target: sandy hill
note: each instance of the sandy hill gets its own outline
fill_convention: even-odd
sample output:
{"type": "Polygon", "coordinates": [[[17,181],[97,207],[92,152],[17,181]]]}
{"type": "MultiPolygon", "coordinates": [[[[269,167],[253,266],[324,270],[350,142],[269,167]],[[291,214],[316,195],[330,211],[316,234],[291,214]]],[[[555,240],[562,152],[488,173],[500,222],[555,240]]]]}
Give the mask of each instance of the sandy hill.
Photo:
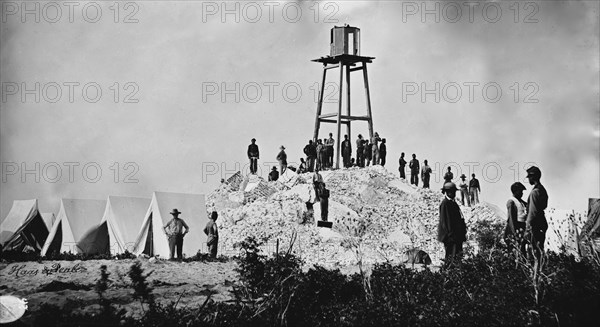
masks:
{"type": "MultiPolygon", "coordinates": [[[[284,182],[267,182],[258,176],[243,177],[239,172],[207,197],[207,207],[209,211],[215,210],[219,212],[220,241],[223,254],[235,254],[234,244],[249,236],[253,236],[262,241],[266,252],[275,252],[279,239],[279,251],[285,251],[293,241],[292,251],[306,261],[307,265],[318,264],[331,268],[356,265],[359,259],[365,264],[389,261],[398,262],[406,260],[405,253],[407,249],[418,248],[427,252],[435,264],[439,264],[444,252],[443,247],[436,239],[439,206],[442,196],[437,184],[433,190],[414,187],[381,166],[364,167],[321,172],[330,192],[329,221],[334,221],[333,229],[317,228],[315,220],[320,218],[320,206],[315,203],[313,215],[307,208],[306,202],[314,202],[314,191],[312,185],[312,173],[285,175],[284,182]]],[[[502,222],[506,219],[498,209],[484,203],[472,208],[462,207],[468,225],[480,219],[502,222]]]]}

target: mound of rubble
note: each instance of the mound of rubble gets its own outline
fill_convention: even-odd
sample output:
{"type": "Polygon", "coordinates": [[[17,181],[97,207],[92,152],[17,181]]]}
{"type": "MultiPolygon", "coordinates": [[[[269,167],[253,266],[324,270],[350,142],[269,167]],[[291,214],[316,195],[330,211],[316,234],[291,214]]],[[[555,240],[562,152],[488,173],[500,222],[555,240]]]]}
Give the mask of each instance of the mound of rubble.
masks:
{"type": "MultiPolygon", "coordinates": [[[[427,251],[434,264],[439,264],[444,253],[443,246],[436,240],[439,205],[443,196],[437,188],[433,190],[414,187],[379,165],[365,168],[354,168],[320,172],[330,192],[329,211],[329,221],[333,222],[333,229],[318,228],[315,221],[320,218],[320,207],[317,201],[310,211],[306,204],[314,202],[314,190],[312,184],[312,173],[298,174],[289,171],[276,182],[268,182],[256,175],[243,176],[238,172],[207,197],[207,209],[219,211],[220,218],[217,222],[220,229],[220,252],[227,255],[237,253],[233,245],[251,235],[263,242],[265,252],[284,252],[289,249],[304,260],[307,265],[317,264],[329,268],[339,268],[356,265],[360,261],[364,266],[380,262],[402,262],[406,260],[406,250],[417,248],[427,251]]],[[[480,219],[500,221],[506,220],[485,203],[472,208],[462,208],[468,225],[480,219]]]]}

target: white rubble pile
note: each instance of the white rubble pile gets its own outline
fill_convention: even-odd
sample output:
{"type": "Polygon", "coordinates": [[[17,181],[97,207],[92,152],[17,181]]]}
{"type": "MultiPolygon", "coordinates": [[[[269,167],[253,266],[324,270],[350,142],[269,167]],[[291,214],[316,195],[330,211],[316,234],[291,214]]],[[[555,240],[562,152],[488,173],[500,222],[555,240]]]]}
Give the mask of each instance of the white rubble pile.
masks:
{"type": "MultiPolygon", "coordinates": [[[[299,174],[291,188],[281,183],[265,182],[268,186],[278,190],[272,194],[263,194],[248,202],[247,192],[237,190],[227,185],[222,185],[207,197],[207,209],[219,211],[220,245],[222,254],[236,254],[233,245],[251,235],[262,242],[266,253],[275,252],[279,240],[279,252],[285,252],[293,240],[293,252],[302,258],[308,267],[317,264],[330,268],[355,266],[359,259],[366,265],[382,262],[402,262],[408,249],[419,248],[428,253],[435,264],[439,264],[444,252],[443,247],[437,240],[437,225],[439,217],[439,205],[443,195],[439,190],[417,188],[400,179],[379,165],[365,168],[353,168],[321,172],[330,194],[328,220],[333,222],[333,229],[316,227],[316,220],[302,224],[308,215],[306,202],[314,202],[314,189],[312,183],[312,173],[299,174]]],[[[482,209],[465,210],[467,223],[475,213],[485,218],[492,210],[486,211],[485,205],[478,205],[482,209]]],[[[320,206],[317,201],[313,207],[314,220],[320,219],[321,213],[320,206]]]]}

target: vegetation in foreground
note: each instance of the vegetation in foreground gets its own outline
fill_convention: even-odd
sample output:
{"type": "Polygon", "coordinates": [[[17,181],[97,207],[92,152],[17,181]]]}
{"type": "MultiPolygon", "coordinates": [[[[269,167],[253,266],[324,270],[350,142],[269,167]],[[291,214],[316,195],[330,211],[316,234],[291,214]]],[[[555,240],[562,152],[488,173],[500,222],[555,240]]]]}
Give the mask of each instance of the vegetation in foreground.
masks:
{"type": "Polygon", "coordinates": [[[138,262],[132,265],[128,275],[131,281],[132,298],[140,304],[143,313],[141,317],[132,317],[106,297],[106,292],[111,286],[110,275],[103,266],[95,286],[99,306],[97,311],[76,314],[70,309],[47,305],[32,314],[29,320],[37,326],[315,326],[590,326],[597,322],[596,311],[600,304],[600,261],[597,256],[579,260],[565,254],[549,254],[543,263],[540,275],[533,274],[533,265],[498,246],[498,239],[484,239],[480,253],[467,256],[459,266],[434,272],[426,268],[419,271],[399,265],[382,264],[374,267],[370,274],[343,275],[339,270],[328,270],[318,267],[303,272],[300,260],[289,252],[270,256],[260,253],[257,240],[248,239],[239,244],[241,254],[238,260],[239,284],[234,287],[235,301],[224,303],[211,301],[210,296],[196,307],[179,307],[177,301],[165,306],[156,302],[145,273],[138,262]]]}

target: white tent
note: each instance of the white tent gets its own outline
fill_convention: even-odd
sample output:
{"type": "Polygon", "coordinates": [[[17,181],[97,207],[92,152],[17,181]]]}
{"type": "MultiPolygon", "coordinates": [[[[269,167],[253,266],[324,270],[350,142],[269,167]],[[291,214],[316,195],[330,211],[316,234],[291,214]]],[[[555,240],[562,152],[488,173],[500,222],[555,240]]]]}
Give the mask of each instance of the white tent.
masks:
{"type": "Polygon", "coordinates": [[[41,215],[38,210],[37,198],[30,200],[15,200],[9,213],[0,226],[0,244],[3,250],[10,250],[21,251],[25,249],[30,249],[36,251],[40,251],[48,235],[48,230],[41,215]]]}
{"type": "Polygon", "coordinates": [[[106,208],[101,223],[106,223],[109,238],[110,254],[113,255],[123,253],[127,250],[132,253],[136,238],[144,220],[147,211],[151,202],[150,198],[121,197],[120,196],[109,196],[107,201],[106,208]]]}
{"type": "Polygon", "coordinates": [[[54,252],[88,253],[86,254],[107,252],[108,242],[106,224],[100,224],[106,207],[106,200],[62,199],[59,212],[56,217],[55,221],[41,252],[42,256],[54,252]]]}
{"type": "Polygon", "coordinates": [[[48,230],[51,230],[55,220],[55,214],[53,213],[41,213],[41,215],[48,230]]]}
{"type": "Polygon", "coordinates": [[[205,196],[200,194],[166,193],[168,192],[154,192],[150,206],[146,214],[140,231],[136,239],[134,250],[134,254],[145,254],[153,256],[159,255],[161,257],[168,258],[170,253],[166,234],[164,232],[163,227],[172,219],[171,210],[177,208],[181,213],[179,217],[185,221],[190,229],[183,242],[183,254],[188,257],[195,255],[198,251],[206,249],[206,237],[203,232],[204,227],[208,221],[208,217],[205,204],[205,196]]]}

